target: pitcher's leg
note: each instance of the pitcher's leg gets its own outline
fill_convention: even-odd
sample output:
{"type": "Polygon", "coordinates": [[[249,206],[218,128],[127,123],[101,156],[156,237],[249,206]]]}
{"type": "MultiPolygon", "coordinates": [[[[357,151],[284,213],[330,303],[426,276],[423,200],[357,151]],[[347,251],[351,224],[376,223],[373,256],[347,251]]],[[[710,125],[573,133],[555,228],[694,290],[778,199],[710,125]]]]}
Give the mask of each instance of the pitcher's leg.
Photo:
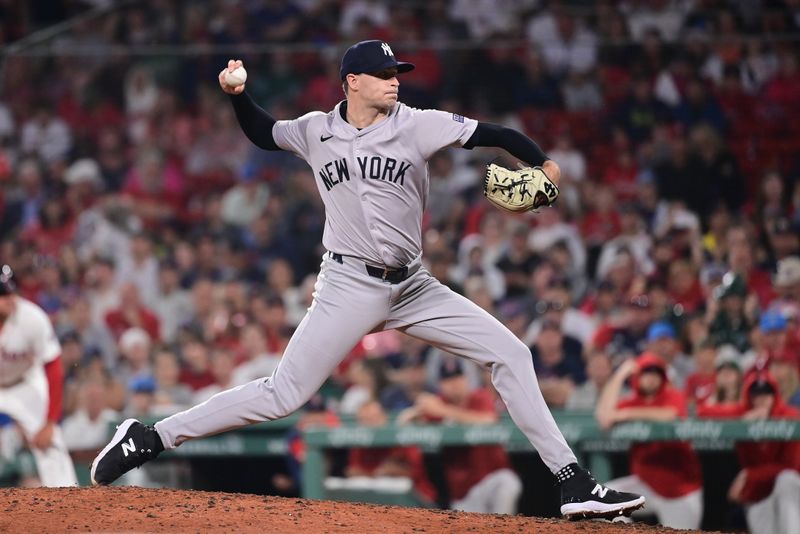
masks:
{"type": "Polygon", "coordinates": [[[453,292],[428,275],[426,279],[421,277],[419,288],[408,288],[417,295],[407,301],[401,301],[391,310],[387,328],[396,328],[453,354],[468,358],[491,368],[492,381],[514,421],[536,448],[546,465],[553,473],[577,460],[556,424],[542,396],[534,370],[530,349],[495,318],[466,298],[453,292]]]}
{"type": "Polygon", "coordinates": [[[324,262],[317,284],[313,304],[293,335],[276,370],[271,377],[260,379],[220,393],[201,404],[160,421],[155,427],[166,449],[173,448],[188,439],[212,435],[249,424],[285,417],[301,407],[320,387],[343,358],[362,337],[384,321],[388,310],[388,290],[366,277],[350,271],[347,266],[329,262],[324,262]]]}

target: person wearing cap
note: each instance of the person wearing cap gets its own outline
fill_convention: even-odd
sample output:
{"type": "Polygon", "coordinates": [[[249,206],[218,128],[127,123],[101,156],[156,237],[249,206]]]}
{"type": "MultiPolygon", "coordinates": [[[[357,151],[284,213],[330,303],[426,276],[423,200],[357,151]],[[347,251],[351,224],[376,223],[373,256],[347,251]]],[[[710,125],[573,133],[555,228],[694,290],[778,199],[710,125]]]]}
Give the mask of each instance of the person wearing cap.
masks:
{"type": "MultiPolygon", "coordinates": [[[[266,150],[286,150],[308,162],[325,209],[324,252],[313,302],[285,349],[281,362],[273,375],[218,394],[202,404],[148,426],[132,418],[122,423],[108,445],[94,460],[90,474],[94,484],[109,484],[124,474],[188,440],[259,422],[283,418],[301,408],[365,334],[394,328],[491,369],[492,382],[515,421],[560,484],[562,514],[572,517],[591,517],[627,513],[646,504],[642,496],[617,492],[603,487],[580,465],[542,397],[527,346],[484,309],[446,287],[422,267],[422,221],[428,198],[428,162],[433,154],[447,147],[498,147],[530,166],[539,167],[557,187],[561,170],[531,139],[516,130],[437,110],[416,110],[399,102],[400,75],[413,69],[415,65],[397,60],[390,44],[376,39],[355,43],[342,56],[340,75],[345,99],[329,112],[315,111],[293,120],[277,120],[257,105],[245,90],[243,62],[232,60],[218,74],[219,85],[229,96],[243,133],[257,146],[266,150]],[[120,444],[129,439],[147,444],[135,456],[127,457],[120,444]]],[[[547,210],[551,217],[558,218],[558,210],[547,210]]],[[[577,259],[582,250],[579,245],[572,257],[577,259]]]]}
{"type": "Polygon", "coordinates": [[[104,187],[104,179],[99,164],[92,158],[83,158],[72,163],[65,172],[63,180],[67,187],[63,201],[70,212],[76,215],[77,234],[82,238],[87,237],[82,231],[86,230],[85,223],[91,216],[85,217],[84,213],[90,212],[98,200],[99,194],[104,187]]]}
{"type": "MultiPolygon", "coordinates": [[[[623,491],[643,494],[649,503],[646,512],[656,513],[660,524],[673,528],[690,529],[699,529],[703,513],[702,473],[699,458],[689,443],[677,441],[637,443],[632,444],[629,453],[631,475],[610,481],[607,486],[623,491]]],[[[666,363],[657,355],[645,352],[636,358],[627,360],[620,365],[602,392],[596,410],[596,417],[601,428],[607,430],[617,423],[639,420],[652,421],[671,421],[688,416],[687,400],[683,392],[672,387],[667,376],[666,363]],[[630,379],[631,393],[627,398],[621,398],[623,386],[630,379]]]]}
{"type": "Polygon", "coordinates": [[[671,383],[680,390],[685,387],[687,378],[693,370],[692,360],[681,352],[681,346],[674,326],[667,321],[659,321],[652,324],[648,329],[646,350],[660,357],[666,363],[668,375],[671,383]]]}
{"type": "Polygon", "coordinates": [[[743,278],[738,274],[731,271],[723,276],[722,282],[714,291],[713,297],[709,302],[707,317],[710,321],[709,335],[715,339],[718,344],[732,344],[739,350],[743,352],[750,348],[749,334],[754,322],[752,315],[752,306],[746,306],[746,299],[748,299],[748,288],[743,278]]]}
{"type": "Polygon", "coordinates": [[[59,422],[62,415],[64,376],[61,346],[48,316],[39,306],[17,294],[13,271],[8,265],[0,265],[0,413],[5,413],[18,424],[31,448],[35,461],[39,479],[44,487],[77,486],[76,473],[65,443],[59,422]]]}
{"type": "Polygon", "coordinates": [[[154,403],[157,384],[154,378],[149,375],[140,375],[132,378],[129,384],[129,388],[130,398],[126,406],[125,411],[126,415],[133,417],[146,417],[150,416],[154,403]]]}
{"type": "MultiPolygon", "coordinates": [[[[516,514],[517,502],[522,490],[521,480],[512,467],[505,449],[499,445],[482,445],[478,446],[448,447],[441,450],[451,509],[483,513],[516,514]]],[[[472,389],[462,367],[462,362],[451,356],[442,361],[440,372],[439,394],[423,393],[418,396],[413,406],[403,411],[398,417],[399,424],[413,421],[454,423],[472,425],[491,424],[499,421],[491,391],[485,388],[472,389]]]]}
{"type": "MultiPolygon", "coordinates": [[[[735,444],[736,453],[741,469],[728,490],[728,500],[744,505],[748,525],[752,534],[800,533],[800,441],[740,441],[735,444]]],[[[768,371],[759,371],[750,374],[745,381],[743,398],[737,403],[725,405],[709,405],[698,407],[698,417],[745,420],[788,419],[794,421],[800,420],[800,410],[785,404],[779,394],[778,384],[768,371]]]]}
{"type": "Polygon", "coordinates": [[[776,353],[789,348],[787,343],[788,339],[788,322],[780,311],[768,310],[759,316],[758,331],[759,335],[757,345],[759,354],[765,358],[769,358],[770,354],[776,353]]]}
{"type": "Polygon", "coordinates": [[[120,378],[123,382],[129,384],[135,379],[141,377],[152,377],[151,355],[152,343],[152,338],[145,330],[139,327],[130,327],[123,332],[118,342],[119,361],[114,371],[116,376],[120,378]]]}

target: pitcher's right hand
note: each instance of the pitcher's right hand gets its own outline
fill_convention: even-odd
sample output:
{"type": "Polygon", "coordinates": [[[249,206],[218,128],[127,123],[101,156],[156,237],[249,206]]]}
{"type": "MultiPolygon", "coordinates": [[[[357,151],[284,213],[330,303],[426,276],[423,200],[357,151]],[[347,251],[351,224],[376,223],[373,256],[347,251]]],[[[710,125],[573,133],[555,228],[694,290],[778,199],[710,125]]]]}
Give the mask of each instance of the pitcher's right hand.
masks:
{"type": "Polygon", "coordinates": [[[245,84],[234,87],[227,84],[225,80],[225,72],[233,72],[236,68],[244,66],[242,60],[236,60],[230,59],[228,62],[228,66],[221,71],[218,77],[220,86],[225,93],[236,95],[241,94],[244,90],[245,84]]]}

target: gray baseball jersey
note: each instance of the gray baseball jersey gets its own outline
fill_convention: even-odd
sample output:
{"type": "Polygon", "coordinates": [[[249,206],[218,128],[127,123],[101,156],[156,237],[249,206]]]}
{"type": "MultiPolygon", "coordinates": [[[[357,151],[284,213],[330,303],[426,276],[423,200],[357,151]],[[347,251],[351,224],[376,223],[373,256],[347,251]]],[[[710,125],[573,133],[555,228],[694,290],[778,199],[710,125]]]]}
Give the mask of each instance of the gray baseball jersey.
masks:
{"type": "Polygon", "coordinates": [[[209,435],[259,421],[278,419],[298,409],[315,393],[350,350],[367,333],[394,328],[455,355],[462,356],[490,369],[494,386],[503,399],[513,419],[533,443],[553,473],[576,460],[560,432],[540,392],[529,348],[487,311],[438,282],[421,263],[421,218],[426,205],[428,186],[427,160],[437,151],[448,146],[465,144],[477,128],[477,122],[448,112],[413,109],[397,103],[388,117],[360,131],[342,119],[339,105],[330,113],[314,112],[292,121],[278,121],[271,132],[277,146],[295,153],[311,164],[326,209],[325,248],[341,256],[324,255],[311,306],[295,332],[272,376],[219,393],[200,405],[158,422],[155,427],[166,449],[174,448],[186,440],[209,435]],[[374,275],[364,263],[388,268],[404,266],[405,278],[392,281],[374,275]]]}
{"type": "Polygon", "coordinates": [[[418,110],[397,102],[387,118],[359,131],[342,118],[339,103],[330,113],[313,112],[294,120],[277,121],[272,132],[277,145],[302,157],[312,167],[326,211],[326,221],[322,243],[329,251],[362,259],[370,264],[394,267],[406,265],[421,252],[421,222],[427,199],[428,189],[427,160],[440,149],[466,143],[477,127],[477,121],[456,114],[435,110],[418,110]]]}

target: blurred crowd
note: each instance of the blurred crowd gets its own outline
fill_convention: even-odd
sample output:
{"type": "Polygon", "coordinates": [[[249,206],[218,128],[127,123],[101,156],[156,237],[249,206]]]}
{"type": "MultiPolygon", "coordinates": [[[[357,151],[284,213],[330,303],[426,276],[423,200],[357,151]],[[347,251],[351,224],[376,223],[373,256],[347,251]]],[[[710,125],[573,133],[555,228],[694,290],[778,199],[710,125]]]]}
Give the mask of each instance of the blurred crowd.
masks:
{"type": "MultiPolygon", "coordinates": [[[[555,207],[525,216],[508,216],[490,207],[481,194],[483,168],[497,153],[453,149],[436,154],[430,162],[430,211],[424,218],[425,262],[434,275],[493,314],[529,345],[543,394],[550,407],[592,411],[616,368],[643,352],[657,357],[690,409],[740,400],[745,375],[754,369],[770,373],[783,403],[800,407],[800,55],[800,4],[794,1],[651,0],[581,3],[522,0],[434,0],[397,6],[382,0],[336,0],[168,2],[149,0],[81,22],[36,49],[47,53],[10,55],[4,61],[0,107],[0,258],[13,266],[23,295],[45,308],[60,335],[67,374],[64,430],[73,449],[87,449],[103,444],[107,422],[125,415],[159,417],[201,401],[221,390],[271,373],[312,297],[324,217],[310,168],[289,153],[266,153],[249,145],[215,79],[229,57],[242,57],[250,75],[246,90],[277,118],[293,118],[313,109],[327,110],[343,98],[337,65],[343,48],[365,38],[389,40],[398,57],[418,66],[400,78],[401,101],[417,107],[436,107],[527,132],[562,167],[562,196],[555,207]],[[200,46],[193,54],[174,53],[182,46],[200,46]]],[[[428,393],[440,391],[449,356],[401,334],[388,332],[365,337],[340,366],[318,405],[335,412],[415,409],[436,419],[443,412],[428,393]]],[[[9,43],[64,16],[84,14],[108,1],[1,2],[0,42],[9,43]]],[[[462,373],[473,392],[492,387],[483,369],[465,364],[462,373]]],[[[495,396],[490,410],[505,410],[495,396]]]]}

